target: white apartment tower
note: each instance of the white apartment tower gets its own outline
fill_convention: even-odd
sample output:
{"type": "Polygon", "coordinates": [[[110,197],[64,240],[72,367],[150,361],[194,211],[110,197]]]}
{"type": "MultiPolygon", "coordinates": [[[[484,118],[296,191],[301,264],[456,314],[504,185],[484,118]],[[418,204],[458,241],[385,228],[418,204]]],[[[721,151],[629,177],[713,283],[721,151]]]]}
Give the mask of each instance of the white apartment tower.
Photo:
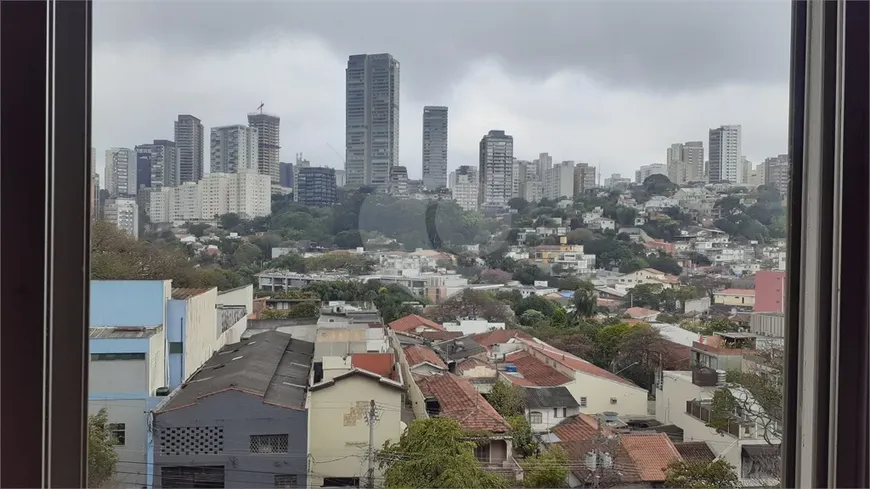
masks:
{"type": "Polygon", "coordinates": [[[175,122],[174,128],[175,140],[178,156],[178,180],[176,184],[187,182],[198,182],[204,174],[204,128],[201,120],[194,116],[187,114],[181,114],[175,122]]]}
{"type": "Polygon", "coordinates": [[[450,173],[449,184],[451,191],[453,200],[464,210],[469,211],[478,210],[478,200],[479,190],[478,173],[477,169],[471,166],[464,165],[450,173]]]}
{"type": "Polygon", "coordinates": [[[441,106],[426,106],[423,110],[422,178],[424,187],[428,190],[434,190],[447,186],[448,150],[448,108],[441,106]]]}
{"type": "Polygon", "coordinates": [[[267,175],[263,175],[252,169],[241,169],[236,173],[209,173],[198,183],[188,182],[176,187],[167,187],[151,193],[149,215],[152,222],[164,222],[198,220],[202,219],[209,220],[224,214],[234,213],[246,219],[267,216],[271,211],[271,178],[267,175]]]}
{"type": "Polygon", "coordinates": [[[240,169],[247,169],[258,170],[258,150],[258,128],[241,125],[231,125],[211,128],[210,137],[210,172],[215,173],[235,173],[240,169]]]}
{"type": "Polygon", "coordinates": [[[134,239],[138,239],[138,222],[139,214],[136,199],[131,197],[119,197],[106,202],[104,213],[104,220],[108,221],[116,226],[121,230],[133,237],[134,239]]]}
{"type": "Polygon", "coordinates": [[[564,197],[569,199],[573,199],[574,193],[574,161],[563,161],[562,163],[553,167],[545,172],[543,184],[543,197],[553,200],[558,200],[564,197]]]}
{"type": "Polygon", "coordinates": [[[690,141],[685,143],[674,143],[667,150],[666,164],[667,166],[667,174],[672,183],[681,185],[686,183],[704,181],[704,155],[703,142],[699,141],[690,141]]]}
{"type": "Polygon", "coordinates": [[[479,162],[479,192],[478,201],[481,206],[497,208],[508,208],[508,201],[512,198],[513,184],[513,138],[502,130],[492,130],[483,137],[480,143],[479,162]]]}
{"type": "Polygon", "coordinates": [[[272,183],[280,184],[280,117],[260,112],[259,113],[248,113],[248,126],[257,130],[257,156],[258,172],[263,175],[268,175],[272,183]]]}
{"type": "Polygon", "coordinates": [[[111,197],[135,197],[137,190],[137,157],[135,151],[127,148],[111,148],[105,151],[105,158],[106,187],[109,192],[111,197]]]}
{"type": "Polygon", "coordinates": [[[544,175],[546,171],[552,168],[552,157],[547,153],[540,153],[539,158],[533,161],[537,168],[537,181],[543,181],[544,175]]]}
{"type": "Polygon", "coordinates": [[[724,125],[709,131],[709,163],[708,177],[709,183],[719,183],[724,182],[741,183],[741,166],[742,158],[741,125],[724,125]]]}
{"type": "Polygon", "coordinates": [[[385,53],[369,55],[365,54],[349,56],[346,72],[346,154],[345,159],[346,181],[348,185],[371,185],[383,188],[390,184],[392,166],[399,166],[399,136],[400,64],[392,55],[385,53]]]}

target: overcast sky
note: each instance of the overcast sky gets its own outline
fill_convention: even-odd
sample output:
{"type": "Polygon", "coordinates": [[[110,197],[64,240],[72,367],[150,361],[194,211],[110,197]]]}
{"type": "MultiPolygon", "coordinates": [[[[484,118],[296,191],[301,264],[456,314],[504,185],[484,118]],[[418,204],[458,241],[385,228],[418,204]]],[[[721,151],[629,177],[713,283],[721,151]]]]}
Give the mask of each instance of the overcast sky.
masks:
{"type": "MultiPolygon", "coordinates": [[[[707,147],[708,128],[726,124],[743,125],[743,154],[755,163],[786,151],[790,12],[788,0],[605,1],[517,2],[475,0],[467,2],[273,1],[150,1],[96,0],[94,7],[94,139],[101,176],[105,150],[111,146],[130,147],[157,139],[173,139],[173,122],[179,112],[199,116],[207,131],[214,126],[246,123],[246,115],[264,101],[266,110],[281,117],[281,160],[291,162],[299,151],[315,165],[344,168],[344,72],[349,54],[390,52],[401,63],[401,99],[400,160],[413,179],[421,176],[422,106],[449,106],[449,166],[476,165],[478,142],[489,129],[502,129],[514,137],[515,157],[529,160],[546,151],[557,161],[576,160],[598,165],[605,177],[613,173],[631,174],[642,164],[664,162],[668,144],[702,139],[707,147]]],[[[206,170],[209,165],[206,135],[206,170]]]]}

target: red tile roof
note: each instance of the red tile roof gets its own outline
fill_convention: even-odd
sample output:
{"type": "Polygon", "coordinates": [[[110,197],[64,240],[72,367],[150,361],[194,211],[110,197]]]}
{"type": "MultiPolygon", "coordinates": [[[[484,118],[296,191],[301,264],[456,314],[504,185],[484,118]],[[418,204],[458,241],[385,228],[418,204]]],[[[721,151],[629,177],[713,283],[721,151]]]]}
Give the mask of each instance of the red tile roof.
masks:
{"type": "Polygon", "coordinates": [[[675,447],[685,461],[698,461],[711,462],[715,460],[715,455],[709,447],[706,442],[684,442],[680,443],[674,443],[675,447]]]}
{"type": "Polygon", "coordinates": [[[667,467],[674,462],[683,459],[668,436],[664,433],[647,433],[645,434],[629,434],[620,436],[620,442],[636,468],[635,474],[639,480],[646,482],[663,482],[666,477],[667,467]]]}
{"type": "Polygon", "coordinates": [[[403,348],[404,353],[409,366],[410,368],[426,362],[446,370],[447,366],[435,352],[429,348],[419,345],[411,345],[403,348]]]}
{"type": "Polygon", "coordinates": [[[460,331],[422,331],[424,332],[414,333],[421,337],[433,341],[440,341],[452,339],[457,338],[463,336],[463,333],[460,331]]]}
{"type": "MultiPolygon", "coordinates": [[[[574,442],[595,439],[598,435],[598,421],[593,417],[582,413],[580,414],[568,417],[552,428],[553,434],[554,432],[561,442],[574,442]]],[[[602,426],[602,435],[606,435],[612,432],[609,428],[602,426]]]]}
{"type": "Polygon", "coordinates": [[[498,329],[492,331],[478,334],[474,336],[475,341],[482,346],[488,349],[492,346],[498,344],[506,343],[512,338],[516,337],[530,339],[533,337],[522,331],[510,329],[498,329]]]}
{"type": "Polygon", "coordinates": [[[211,289],[185,288],[173,288],[171,292],[173,300],[182,300],[194,297],[207,292],[211,289]]]}
{"type": "MultiPolygon", "coordinates": [[[[510,354],[505,357],[505,362],[515,365],[518,373],[527,381],[536,386],[559,386],[571,382],[572,379],[562,374],[525,351],[518,351],[510,354]]],[[[514,377],[508,373],[506,377],[514,377]]]]}
{"type": "Polygon", "coordinates": [[[488,367],[494,370],[495,366],[481,359],[474,357],[469,357],[461,361],[456,364],[456,372],[460,374],[477,367],[481,366],[488,367]]]}
{"type": "Polygon", "coordinates": [[[351,361],[352,367],[375,373],[384,377],[391,378],[394,370],[394,358],[392,353],[359,353],[351,355],[351,361]]]}
{"type": "Polygon", "coordinates": [[[573,355],[548,345],[532,340],[519,339],[520,341],[539,352],[573,370],[603,378],[631,386],[635,386],[635,384],[589,362],[573,355]]]}
{"type": "Polygon", "coordinates": [[[659,315],[660,311],[645,308],[641,307],[632,307],[627,309],[625,313],[634,318],[638,318],[659,315]]]}
{"type": "Polygon", "coordinates": [[[449,373],[443,373],[420,378],[417,383],[424,395],[436,398],[441,410],[441,415],[458,421],[465,431],[487,431],[493,433],[506,433],[510,431],[510,427],[501,415],[488,403],[468,380],[449,373]]]}
{"type": "Polygon", "coordinates": [[[417,327],[423,326],[440,331],[445,331],[443,326],[421,316],[415,314],[411,314],[389,323],[389,327],[393,330],[399,332],[413,332],[417,327]]]}

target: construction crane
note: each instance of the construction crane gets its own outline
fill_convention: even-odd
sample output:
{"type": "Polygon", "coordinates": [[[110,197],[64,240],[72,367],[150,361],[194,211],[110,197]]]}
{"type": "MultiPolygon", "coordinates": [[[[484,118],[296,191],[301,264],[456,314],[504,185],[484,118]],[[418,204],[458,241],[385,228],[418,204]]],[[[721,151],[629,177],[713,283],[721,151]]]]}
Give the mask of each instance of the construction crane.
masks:
{"type": "Polygon", "coordinates": [[[261,102],[257,109],[262,115],[263,111],[264,104],[261,100],[261,102]]]}
{"type": "Polygon", "coordinates": [[[327,142],[326,145],[339,157],[342,162],[343,165],[347,164],[346,163],[343,156],[331,145],[327,142]]]}

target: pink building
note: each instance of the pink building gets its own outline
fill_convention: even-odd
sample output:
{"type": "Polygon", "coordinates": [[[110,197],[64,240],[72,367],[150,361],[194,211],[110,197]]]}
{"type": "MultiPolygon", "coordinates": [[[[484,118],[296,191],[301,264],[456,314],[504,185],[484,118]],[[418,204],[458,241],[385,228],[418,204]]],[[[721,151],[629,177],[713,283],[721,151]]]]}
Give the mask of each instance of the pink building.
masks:
{"type": "Polygon", "coordinates": [[[776,312],[783,313],[786,296],[786,273],[782,271],[758,271],[755,276],[755,297],[754,312],[776,312]]]}

